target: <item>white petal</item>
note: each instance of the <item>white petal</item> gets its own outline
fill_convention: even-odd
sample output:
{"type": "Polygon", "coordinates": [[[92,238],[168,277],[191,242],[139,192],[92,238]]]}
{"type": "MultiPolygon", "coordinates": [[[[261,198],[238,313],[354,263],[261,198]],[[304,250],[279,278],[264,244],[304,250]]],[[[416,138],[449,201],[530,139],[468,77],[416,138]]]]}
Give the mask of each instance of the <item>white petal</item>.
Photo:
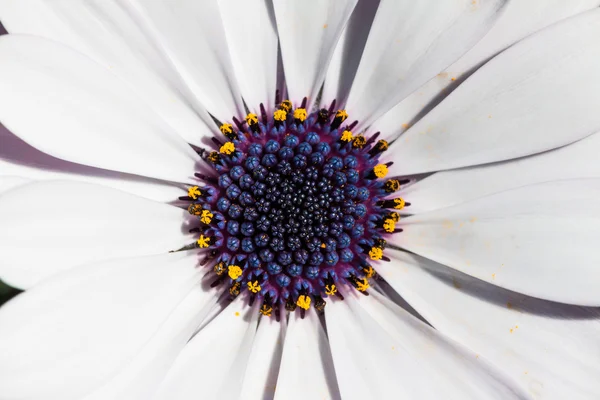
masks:
{"type": "Polygon", "coordinates": [[[211,134],[209,127],[215,127],[209,115],[186,90],[185,84],[160,46],[145,34],[137,24],[134,13],[129,12],[121,0],[86,1],[56,0],[1,0],[0,5],[0,19],[11,33],[23,33],[49,38],[66,44],[89,56],[108,67],[114,73],[128,82],[139,96],[187,141],[199,145],[202,138],[211,134]]]}
{"type": "Polygon", "coordinates": [[[600,42],[594,39],[600,34],[600,10],[596,9],[556,24],[518,43],[496,57],[472,75],[433,110],[394,142],[391,150],[398,161],[393,167],[391,174],[410,174],[441,170],[505,160],[537,153],[565,145],[600,130],[600,116],[592,105],[600,102],[600,76],[596,73],[600,66],[600,42]]]}
{"type": "Polygon", "coordinates": [[[341,399],[336,379],[327,337],[315,311],[311,309],[306,314],[305,318],[301,320],[298,312],[290,314],[283,350],[281,365],[274,399],[281,400],[330,399],[341,399]]]}
{"type": "Polygon", "coordinates": [[[144,199],[110,188],[84,183],[64,181],[46,181],[20,186],[0,196],[0,275],[3,280],[15,287],[28,288],[50,275],[86,263],[120,257],[158,254],[177,249],[193,241],[192,236],[187,233],[187,211],[176,207],[144,199]]]}
{"type": "Polygon", "coordinates": [[[328,69],[323,88],[323,93],[322,97],[324,105],[329,105],[334,98],[340,105],[345,103],[351,87],[374,19],[380,0],[359,0],[349,20],[341,35],[334,52],[328,69]]]}
{"type": "Polygon", "coordinates": [[[255,112],[259,112],[259,104],[263,103],[268,111],[273,109],[277,80],[278,44],[277,30],[275,24],[273,6],[270,1],[262,0],[220,0],[219,4],[221,12],[230,55],[242,95],[249,108],[255,112]]]}
{"type": "Polygon", "coordinates": [[[314,102],[323,83],[328,66],[340,36],[358,0],[308,0],[300,2],[292,2],[285,0],[273,0],[279,36],[286,82],[289,97],[293,102],[298,103],[307,96],[309,107],[314,102]]]}
{"type": "Polygon", "coordinates": [[[222,292],[219,298],[211,308],[207,314],[205,318],[198,327],[196,333],[203,329],[219,315],[231,302],[231,300],[228,292],[222,292]]]}
{"type": "Polygon", "coordinates": [[[192,399],[200,396],[206,399],[231,399],[244,398],[241,394],[242,379],[250,354],[256,330],[259,313],[256,307],[252,308],[247,305],[245,300],[240,296],[235,300],[213,321],[196,335],[185,347],[169,371],[153,399],[157,400],[186,399],[192,399]]]}
{"type": "Polygon", "coordinates": [[[600,306],[600,272],[597,267],[600,262],[600,253],[597,243],[600,232],[600,179],[581,179],[548,182],[524,187],[481,198],[455,206],[406,218],[402,224],[403,232],[392,239],[401,247],[496,285],[535,297],[572,304],[600,306]]]}
{"type": "Polygon", "coordinates": [[[372,291],[370,296],[357,298],[350,294],[345,301],[334,301],[326,307],[327,326],[342,397],[346,399],[362,399],[366,398],[389,399],[405,398],[412,399],[520,399],[529,398],[522,389],[483,359],[460,345],[449,340],[427,325],[413,317],[379,293],[372,291]]]}
{"type": "Polygon", "coordinates": [[[490,31],[470,50],[456,62],[416,91],[376,121],[371,127],[372,132],[380,131],[382,138],[395,138],[421,117],[424,109],[431,109],[431,105],[438,103],[438,98],[444,96],[458,84],[460,80],[474,72],[476,68],[493,56],[519,40],[558,21],[599,6],[600,0],[584,0],[574,1],[552,0],[529,0],[527,1],[513,1],[509,2],[490,31]]]}
{"type": "Polygon", "coordinates": [[[600,5],[600,0],[582,0],[565,2],[561,0],[531,0],[529,1],[513,1],[509,2],[504,13],[500,17],[498,21],[486,36],[447,70],[449,75],[457,76],[461,73],[477,67],[483,62],[519,40],[556,22],[594,8],[600,5]]]}
{"type": "Polygon", "coordinates": [[[245,371],[243,384],[241,392],[244,399],[272,399],[274,396],[280,364],[285,333],[285,321],[277,322],[274,317],[268,318],[261,318],[252,347],[252,351],[245,371]]]}
{"type": "Polygon", "coordinates": [[[431,0],[414,2],[408,1],[384,0],[379,6],[348,100],[346,107],[352,117],[360,121],[357,130],[370,124],[461,56],[475,44],[492,26],[507,0],[464,0],[445,2],[431,0]]]}
{"type": "Polygon", "coordinates": [[[0,194],[1,194],[19,186],[29,183],[32,180],[18,176],[13,176],[7,175],[9,176],[2,175],[0,178],[0,194]]]}
{"type": "Polygon", "coordinates": [[[216,290],[208,288],[211,279],[215,279],[206,274],[203,284],[206,290],[195,288],[185,297],[162,326],[160,331],[147,342],[142,351],[137,354],[135,359],[107,382],[85,398],[85,400],[106,400],[111,399],[146,400],[152,396],[171,365],[186,344],[197,330],[199,324],[205,317],[218,297],[216,290]]]}
{"type": "Polygon", "coordinates": [[[0,119],[6,128],[34,147],[53,156],[77,163],[166,180],[185,182],[193,175],[195,164],[199,158],[186,143],[161,120],[120,80],[103,67],[84,56],[64,46],[48,40],[24,35],[5,35],[0,38],[0,57],[3,61],[0,65],[0,119]]]}
{"type": "MultiPolygon", "coordinates": [[[[167,367],[189,338],[210,296],[194,297],[197,302],[190,310],[190,293],[204,290],[200,286],[201,274],[197,269],[197,256],[191,253],[116,260],[75,269],[52,278],[19,296],[0,309],[0,325],[11,328],[0,330],[0,385],[5,398],[50,399],[79,399],[95,390],[126,369],[144,359],[149,362],[161,362],[167,367]]],[[[144,384],[151,389],[154,382],[149,381],[144,384]]],[[[149,366],[161,369],[161,365],[149,366]]]]}
{"type": "Polygon", "coordinates": [[[533,397],[547,399],[600,399],[600,383],[597,378],[600,371],[600,329],[598,309],[564,305],[536,299],[498,288],[426,259],[406,253],[395,252],[390,254],[394,262],[378,266],[377,271],[437,329],[486,357],[525,387],[533,397]]]}
{"type": "Polygon", "coordinates": [[[156,201],[165,202],[171,202],[182,196],[186,195],[187,191],[182,185],[159,180],[99,169],[70,162],[55,158],[38,150],[24,142],[0,125],[0,181],[4,180],[8,175],[19,176],[31,180],[70,180],[100,184],[114,188],[156,201]]]}
{"type": "Polygon", "coordinates": [[[131,8],[139,19],[137,22],[141,25],[148,36],[154,39],[171,62],[173,67],[184,81],[190,93],[198,99],[207,110],[221,120],[228,120],[234,115],[245,115],[244,110],[228,50],[223,24],[217,0],[190,1],[186,0],[131,0],[131,8]]]}
{"type": "Polygon", "coordinates": [[[432,175],[414,184],[398,193],[412,204],[403,210],[412,213],[421,213],[458,204],[505,190],[547,181],[567,179],[600,177],[600,133],[596,133],[577,142],[561,148],[524,158],[493,164],[440,172],[432,175]]]}

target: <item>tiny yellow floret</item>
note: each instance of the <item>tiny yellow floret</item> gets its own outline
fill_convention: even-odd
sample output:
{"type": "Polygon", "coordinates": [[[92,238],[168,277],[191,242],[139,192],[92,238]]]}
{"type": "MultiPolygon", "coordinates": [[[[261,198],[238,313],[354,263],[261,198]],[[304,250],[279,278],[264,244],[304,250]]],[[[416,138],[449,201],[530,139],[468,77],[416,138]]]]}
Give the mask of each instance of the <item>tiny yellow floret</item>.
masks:
{"type": "Polygon", "coordinates": [[[315,300],[314,307],[316,310],[320,312],[323,311],[326,305],[327,304],[325,300],[324,301],[321,297],[317,297],[315,300]]]}
{"type": "Polygon", "coordinates": [[[361,280],[359,279],[356,280],[357,290],[361,291],[362,292],[366,291],[370,286],[367,279],[365,278],[361,280]]]}
{"type": "Polygon", "coordinates": [[[353,140],[352,132],[347,130],[344,130],[340,139],[341,141],[345,142],[349,142],[353,140]]]}
{"type": "Polygon", "coordinates": [[[382,139],[376,143],[375,148],[380,151],[384,151],[388,149],[389,145],[387,141],[382,139]]]}
{"type": "Polygon", "coordinates": [[[209,237],[202,235],[201,234],[197,241],[197,245],[201,248],[208,248],[210,245],[210,237],[209,237]]]}
{"type": "Polygon", "coordinates": [[[330,296],[335,295],[336,291],[337,293],[337,288],[335,284],[330,284],[332,285],[326,285],[325,288],[325,293],[330,296]]]}
{"type": "Polygon", "coordinates": [[[235,150],[235,145],[232,143],[234,142],[227,142],[221,146],[220,151],[223,154],[229,155],[233,153],[235,150]]]}
{"type": "Polygon", "coordinates": [[[393,200],[394,202],[394,209],[398,209],[399,210],[404,208],[405,204],[405,200],[401,198],[397,198],[393,200]]]}
{"type": "Polygon", "coordinates": [[[208,210],[202,210],[202,213],[200,217],[200,221],[203,223],[208,225],[211,222],[214,215],[208,210]]]}
{"type": "Polygon", "coordinates": [[[383,251],[381,248],[377,247],[372,247],[370,251],[369,252],[369,257],[373,260],[378,260],[382,259],[383,255],[383,251]]]}
{"type": "Polygon", "coordinates": [[[199,204],[197,204],[191,203],[188,208],[188,212],[193,215],[199,216],[202,214],[203,210],[202,206],[199,204]]]}
{"type": "Polygon", "coordinates": [[[373,171],[376,177],[378,178],[382,178],[386,176],[388,172],[388,167],[384,164],[377,164],[373,169],[373,171]]]}
{"type": "Polygon", "coordinates": [[[220,276],[221,275],[226,271],[225,263],[224,262],[220,262],[214,265],[214,272],[218,275],[220,276]]]}
{"type": "Polygon", "coordinates": [[[287,116],[287,114],[285,110],[279,109],[274,111],[274,118],[276,121],[283,122],[286,120],[287,116]]]}
{"type": "Polygon", "coordinates": [[[383,224],[383,228],[386,232],[390,233],[394,232],[395,227],[395,223],[393,219],[389,218],[390,219],[385,219],[383,224]]]}
{"type": "Polygon", "coordinates": [[[293,117],[294,115],[294,119],[301,121],[299,122],[303,122],[305,121],[307,117],[307,113],[306,109],[302,108],[297,108],[294,112],[293,117]]]}
{"type": "Polygon", "coordinates": [[[265,304],[263,304],[260,309],[259,311],[263,316],[270,317],[273,309],[269,305],[265,304]]]}
{"type": "Polygon", "coordinates": [[[283,100],[280,105],[280,108],[285,111],[288,112],[292,109],[292,103],[291,101],[286,99],[287,100],[283,100]]]}
{"type": "Polygon", "coordinates": [[[311,302],[311,298],[309,296],[305,295],[300,295],[298,298],[297,303],[296,301],[297,306],[305,310],[308,310],[310,306],[311,302]]]}
{"type": "Polygon", "coordinates": [[[232,125],[228,123],[225,123],[221,125],[219,129],[220,129],[221,133],[225,134],[224,135],[233,133],[233,127],[232,125]]]}
{"type": "Polygon", "coordinates": [[[335,118],[341,120],[341,122],[345,121],[348,117],[346,110],[338,110],[336,113],[335,118]]]}
{"type": "Polygon", "coordinates": [[[236,281],[232,285],[229,289],[229,292],[231,296],[238,296],[240,293],[241,287],[241,283],[236,281]]]}
{"type": "Polygon", "coordinates": [[[391,212],[386,215],[386,218],[390,218],[395,221],[393,222],[398,222],[400,219],[400,214],[399,214],[395,212],[391,212]]]}
{"type": "Polygon", "coordinates": [[[257,115],[253,113],[249,113],[245,118],[245,120],[248,124],[249,125],[254,125],[258,124],[258,117],[257,115]]]}
{"type": "Polygon", "coordinates": [[[220,157],[218,152],[214,151],[213,151],[207,157],[210,162],[215,163],[219,162],[220,157]]]}
{"type": "Polygon", "coordinates": [[[261,288],[261,287],[258,281],[256,279],[255,281],[247,283],[248,290],[253,293],[257,293],[260,292],[261,288]]]}
{"type": "Polygon", "coordinates": [[[235,280],[241,276],[242,274],[242,270],[239,266],[235,265],[230,265],[228,268],[228,275],[231,279],[235,280]]]}
{"type": "Polygon", "coordinates": [[[391,193],[396,191],[400,189],[400,184],[399,180],[395,179],[391,179],[387,181],[384,186],[384,190],[388,193],[391,193]]]}
{"type": "Polygon", "coordinates": [[[188,197],[191,198],[195,200],[202,195],[202,193],[198,186],[193,186],[188,189],[188,197]]]}
{"type": "Polygon", "coordinates": [[[353,147],[356,148],[362,148],[365,146],[366,142],[366,138],[362,135],[357,135],[359,136],[354,137],[352,144],[353,147]]]}
{"type": "Polygon", "coordinates": [[[368,265],[362,269],[363,273],[364,273],[366,278],[371,278],[375,275],[375,271],[373,267],[370,265],[368,265]]]}

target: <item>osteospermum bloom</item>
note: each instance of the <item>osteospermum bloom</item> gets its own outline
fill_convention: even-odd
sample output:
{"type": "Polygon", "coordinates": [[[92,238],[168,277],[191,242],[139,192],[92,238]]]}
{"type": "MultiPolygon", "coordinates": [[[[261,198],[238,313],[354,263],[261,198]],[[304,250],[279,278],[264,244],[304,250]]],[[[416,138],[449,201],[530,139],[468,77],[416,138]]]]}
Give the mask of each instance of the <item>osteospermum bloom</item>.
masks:
{"type": "Polygon", "coordinates": [[[597,238],[600,232],[600,167],[598,160],[600,117],[600,13],[595,2],[470,0],[460,1],[166,1],[85,1],[1,0],[0,19],[11,34],[0,38],[0,121],[17,136],[1,134],[0,277],[26,291],[0,310],[0,394],[3,399],[248,399],[599,398],[600,357],[598,307],[600,303],[597,238]]]}

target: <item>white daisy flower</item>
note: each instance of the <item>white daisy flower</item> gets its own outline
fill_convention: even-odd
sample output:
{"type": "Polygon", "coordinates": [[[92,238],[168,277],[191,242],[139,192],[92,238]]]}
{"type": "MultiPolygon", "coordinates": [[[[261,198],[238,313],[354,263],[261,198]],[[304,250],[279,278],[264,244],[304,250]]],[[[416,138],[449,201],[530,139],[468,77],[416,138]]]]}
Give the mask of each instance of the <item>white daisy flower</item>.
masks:
{"type": "Polygon", "coordinates": [[[357,0],[0,0],[0,19],[10,34],[0,37],[0,121],[8,129],[0,135],[0,279],[25,291],[0,309],[0,399],[442,399],[596,399],[600,397],[599,287],[600,187],[600,73],[600,1],[526,0],[357,0]]]}

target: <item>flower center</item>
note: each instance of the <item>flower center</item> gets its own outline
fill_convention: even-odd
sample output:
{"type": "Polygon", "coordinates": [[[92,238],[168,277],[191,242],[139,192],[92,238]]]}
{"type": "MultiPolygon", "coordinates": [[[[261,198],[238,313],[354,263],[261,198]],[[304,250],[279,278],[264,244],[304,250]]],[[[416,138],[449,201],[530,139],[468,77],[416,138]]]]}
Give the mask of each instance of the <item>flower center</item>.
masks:
{"type": "Polygon", "coordinates": [[[219,129],[227,140],[212,139],[219,151],[197,150],[219,178],[196,173],[207,184],[203,187],[193,186],[182,200],[190,201],[189,212],[198,217],[201,226],[194,229],[199,235],[195,247],[207,249],[205,262],[212,264],[215,277],[212,287],[226,283],[230,295],[234,297],[247,291],[250,306],[258,300],[262,302],[260,311],[264,316],[278,315],[280,306],[292,312],[299,308],[302,316],[311,306],[320,311],[325,307],[327,297],[336,296],[343,299],[343,291],[352,288],[366,295],[375,272],[370,260],[390,260],[383,254],[386,243],[385,236],[402,230],[395,227],[401,216],[395,211],[409,204],[400,199],[382,199],[400,188],[402,182],[396,179],[384,179],[392,162],[381,164],[377,159],[388,147],[388,142],[377,139],[378,133],[368,138],[361,134],[353,135],[352,128],[358,123],[344,124],[349,115],[343,110],[335,111],[335,100],[330,108],[308,113],[305,100],[295,109],[289,100],[281,101],[270,118],[261,103],[261,118],[250,112],[242,122],[233,117],[233,124],[223,123],[219,129]]]}

